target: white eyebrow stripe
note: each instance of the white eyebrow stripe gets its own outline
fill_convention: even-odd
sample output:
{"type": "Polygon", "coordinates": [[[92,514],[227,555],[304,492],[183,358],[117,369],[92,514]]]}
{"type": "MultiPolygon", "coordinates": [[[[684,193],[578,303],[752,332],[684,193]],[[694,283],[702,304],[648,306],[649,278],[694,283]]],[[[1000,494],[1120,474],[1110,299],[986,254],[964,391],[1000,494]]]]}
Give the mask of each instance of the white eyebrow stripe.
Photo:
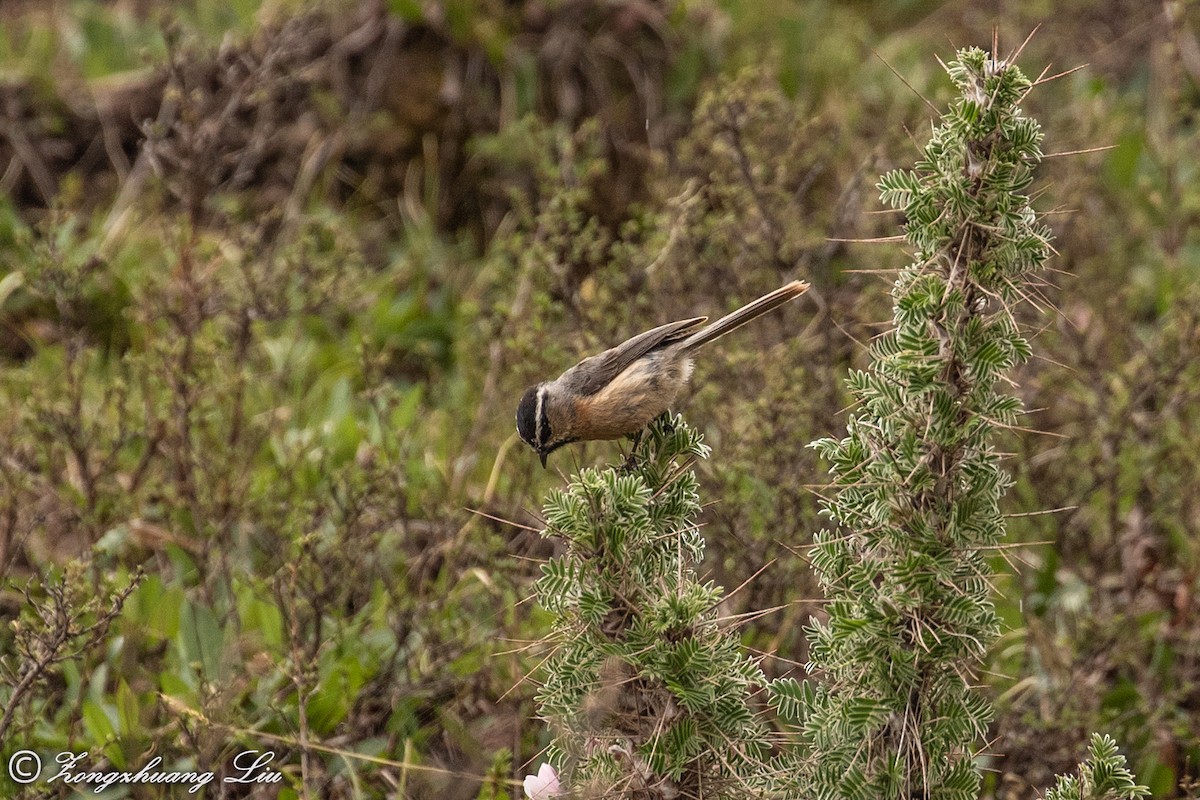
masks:
{"type": "Polygon", "coordinates": [[[537,400],[535,410],[535,440],[538,447],[542,447],[545,443],[543,439],[543,412],[545,396],[547,391],[545,387],[540,387],[537,392],[537,400]]]}

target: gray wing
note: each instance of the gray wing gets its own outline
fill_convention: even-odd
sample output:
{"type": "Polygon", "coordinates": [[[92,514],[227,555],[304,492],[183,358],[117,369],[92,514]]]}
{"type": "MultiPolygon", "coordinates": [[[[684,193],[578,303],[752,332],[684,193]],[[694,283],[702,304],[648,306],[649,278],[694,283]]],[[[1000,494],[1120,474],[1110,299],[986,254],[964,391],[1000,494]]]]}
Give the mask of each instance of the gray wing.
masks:
{"type": "Polygon", "coordinates": [[[638,359],[655,349],[683,340],[708,318],[702,316],[668,323],[635,336],[615,347],[585,359],[562,375],[558,381],[568,385],[579,395],[592,395],[604,388],[619,374],[638,359]]]}

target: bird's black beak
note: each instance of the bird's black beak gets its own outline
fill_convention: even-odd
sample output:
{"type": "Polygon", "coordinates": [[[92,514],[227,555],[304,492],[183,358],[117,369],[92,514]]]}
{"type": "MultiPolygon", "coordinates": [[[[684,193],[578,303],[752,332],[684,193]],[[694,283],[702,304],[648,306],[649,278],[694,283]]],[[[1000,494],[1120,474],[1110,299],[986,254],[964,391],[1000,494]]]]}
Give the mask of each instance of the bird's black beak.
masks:
{"type": "Polygon", "coordinates": [[[547,464],[548,452],[544,451],[538,451],[538,455],[542,466],[545,470],[547,468],[547,464]]]}

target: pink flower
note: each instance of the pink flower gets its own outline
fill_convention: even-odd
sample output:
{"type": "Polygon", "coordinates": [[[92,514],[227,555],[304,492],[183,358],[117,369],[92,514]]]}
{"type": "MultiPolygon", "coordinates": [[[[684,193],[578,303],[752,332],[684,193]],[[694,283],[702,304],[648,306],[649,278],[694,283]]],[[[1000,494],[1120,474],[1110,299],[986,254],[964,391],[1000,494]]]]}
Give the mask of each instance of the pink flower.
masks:
{"type": "Polygon", "coordinates": [[[532,800],[548,800],[560,794],[562,791],[556,771],[549,763],[543,763],[540,767],[537,775],[525,776],[523,785],[526,796],[532,800]]]}

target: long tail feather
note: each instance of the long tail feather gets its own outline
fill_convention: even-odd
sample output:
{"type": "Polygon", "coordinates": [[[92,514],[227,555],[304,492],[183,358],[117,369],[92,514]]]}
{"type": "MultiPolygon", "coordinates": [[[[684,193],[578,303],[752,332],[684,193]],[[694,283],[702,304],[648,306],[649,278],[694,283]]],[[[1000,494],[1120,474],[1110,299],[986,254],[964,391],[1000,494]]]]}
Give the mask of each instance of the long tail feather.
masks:
{"type": "Polygon", "coordinates": [[[804,293],[810,285],[801,281],[793,281],[788,284],[767,294],[703,328],[690,336],[681,343],[682,350],[691,350],[712,341],[781,306],[804,293]]]}

